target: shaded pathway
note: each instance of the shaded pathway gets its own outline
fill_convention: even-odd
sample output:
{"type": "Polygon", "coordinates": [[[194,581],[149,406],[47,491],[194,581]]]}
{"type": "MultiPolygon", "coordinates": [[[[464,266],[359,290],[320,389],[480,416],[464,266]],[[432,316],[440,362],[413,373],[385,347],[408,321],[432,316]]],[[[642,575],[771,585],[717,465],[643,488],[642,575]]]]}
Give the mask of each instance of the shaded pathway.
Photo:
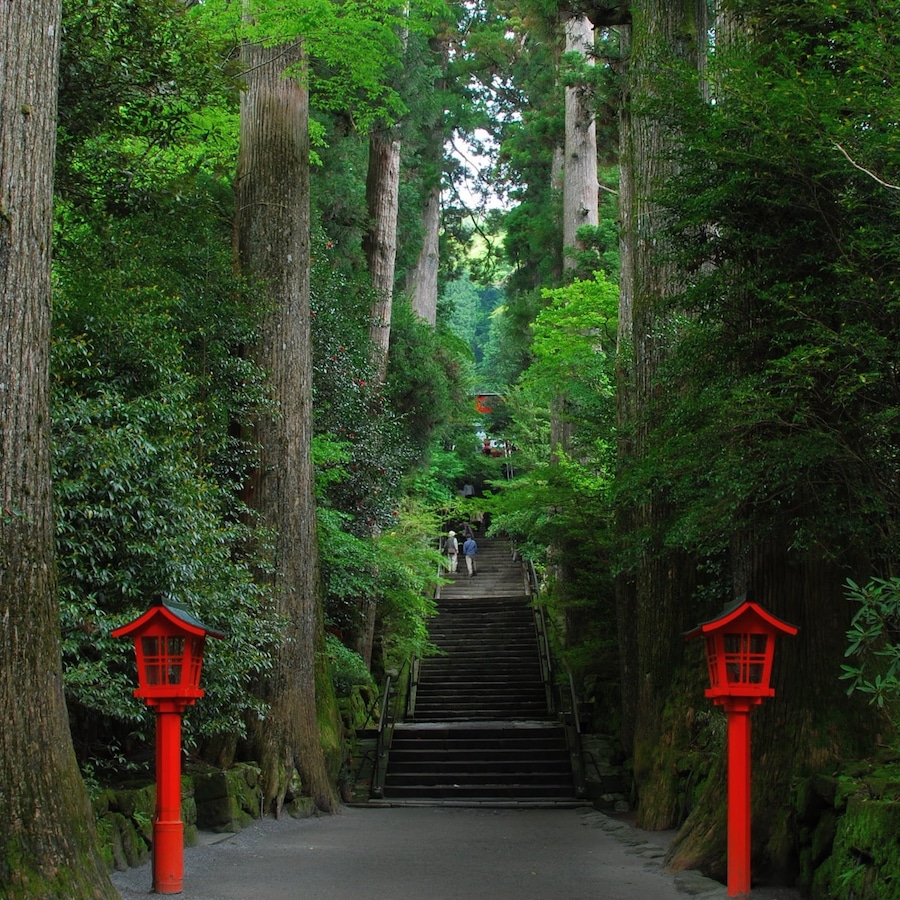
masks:
{"type": "MultiPolygon", "coordinates": [[[[341,815],[301,820],[266,820],[217,844],[185,850],[185,900],[386,900],[550,900],[554,898],[620,900],[675,900],[680,896],[672,877],[663,873],[656,859],[628,852],[630,848],[603,831],[585,826],[584,810],[520,810],[430,807],[424,808],[345,809],[341,815]]],[[[151,883],[150,865],[113,876],[123,898],[146,897],[151,883]]]]}
{"type": "MultiPolygon", "coordinates": [[[[185,851],[185,900],[421,900],[683,900],[687,895],[713,900],[726,900],[726,888],[692,873],[670,874],[661,867],[662,848],[654,838],[593,810],[491,809],[430,807],[418,808],[345,809],[340,815],[300,820],[265,820],[238,834],[214,838],[206,834],[203,845],[185,851]]],[[[152,874],[148,865],[112,876],[124,900],[148,897],[152,874]]],[[[793,900],[794,892],[754,891],[752,900],[793,900]]]]}

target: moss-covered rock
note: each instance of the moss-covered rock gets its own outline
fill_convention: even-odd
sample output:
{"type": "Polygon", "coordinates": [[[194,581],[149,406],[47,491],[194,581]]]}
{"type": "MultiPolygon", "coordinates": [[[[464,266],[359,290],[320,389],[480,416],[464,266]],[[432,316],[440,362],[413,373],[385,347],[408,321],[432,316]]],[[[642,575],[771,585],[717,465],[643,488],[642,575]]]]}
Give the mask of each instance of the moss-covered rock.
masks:
{"type": "Polygon", "coordinates": [[[314,802],[311,798],[299,796],[286,803],[284,807],[292,818],[307,818],[317,814],[317,810],[314,802]]]}
{"type": "Polygon", "coordinates": [[[101,835],[105,837],[107,842],[103,854],[112,868],[121,871],[141,865],[149,859],[150,850],[147,842],[132,819],[116,811],[107,811],[98,824],[101,835]]]}
{"type": "Polygon", "coordinates": [[[895,900],[900,894],[900,802],[872,800],[861,796],[854,796],[848,801],[846,813],[837,821],[833,852],[815,873],[813,880],[813,897],[839,900],[895,900]]]}
{"type": "Polygon", "coordinates": [[[260,814],[259,767],[243,763],[226,770],[212,770],[194,775],[193,780],[194,799],[196,803],[196,823],[201,828],[222,832],[237,832],[251,824],[260,814]]]}
{"type": "Polygon", "coordinates": [[[327,774],[332,784],[337,784],[344,762],[345,755],[343,722],[330,674],[325,664],[317,659],[316,680],[317,719],[320,741],[324,755],[327,774]]]}
{"type": "MultiPolygon", "coordinates": [[[[183,775],[181,783],[181,816],[184,829],[184,846],[195,846],[199,840],[199,828],[235,833],[260,817],[259,768],[251,764],[243,764],[224,770],[208,769],[183,775]]],[[[95,798],[93,804],[101,840],[101,851],[109,868],[122,869],[143,864],[148,859],[152,845],[152,826],[156,802],[156,788],[154,784],[126,788],[106,789],[95,798]]]]}

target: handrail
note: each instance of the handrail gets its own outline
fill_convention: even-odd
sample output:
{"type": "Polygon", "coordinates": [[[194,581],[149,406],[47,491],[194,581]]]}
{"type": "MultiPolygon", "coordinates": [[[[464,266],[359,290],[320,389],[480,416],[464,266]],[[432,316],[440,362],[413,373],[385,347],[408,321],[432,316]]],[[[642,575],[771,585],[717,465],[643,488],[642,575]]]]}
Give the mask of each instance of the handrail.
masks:
{"type": "Polygon", "coordinates": [[[390,729],[389,718],[389,704],[391,693],[392,676],[388,673],[385,677],[383,689],[381,714],[378,721],[376,748],[371,787],[370,792],[371,796],[381,798],[383,794],[390,734],[386,735],[386,730],[390,729]]]}
{"type": "Polygon", "coordinates": [[[415,708],[421,660],[418,656],[413,656],[410,662],[406,695],[404,718],[415,718],[415,708]]]}
{"type": "Polygon", "coordinates": [[[577,797],[586,797],[584,766],[582,757],[580,711],[573,675],[565,663],[554,656],[549,638],[550,623],[543,607],[539,602],[540,584],[532,561],[527,561],[526,572],[534,601],[532,605],[538,639],[542,671],[545,681],[549,711],[557,716],[563,725],[572,765],[577,797]],[[558,681],[554,669],[554,663],[562,669],[567,679],[569,689],[567,698],[558,681]]]}
{"type": "MultiPolygon", "coordinates": [[[[383,691],[381,713],[378,724],[375,756],[370,793],[372,797],[379,798],[383,797],[384,783],[386,775],[389,751],[392,743],[394,726],[400,717],[398,706],[403,696],[394,688],[400,682],[401,673],[393,672],[388,672],[385,676],[383,691]],[[392,700],[394,704],[394,710],[390,709],[392,700]]],[[[404,670],[408,664],[404,663],[404,670]]]]}

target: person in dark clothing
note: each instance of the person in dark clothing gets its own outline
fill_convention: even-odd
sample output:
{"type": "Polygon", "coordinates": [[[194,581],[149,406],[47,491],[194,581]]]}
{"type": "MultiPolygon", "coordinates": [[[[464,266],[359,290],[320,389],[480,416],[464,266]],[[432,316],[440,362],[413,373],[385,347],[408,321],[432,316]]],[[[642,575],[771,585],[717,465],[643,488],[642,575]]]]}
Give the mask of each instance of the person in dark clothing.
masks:
{"type": "Polygon", "coordinates": [[[476,575],[476,568],[475,557],[477,553],[477,544],[473,537],[468,537],[463,544],[463,552],[465,559],[468,573],[470,577],[476,575]]]}

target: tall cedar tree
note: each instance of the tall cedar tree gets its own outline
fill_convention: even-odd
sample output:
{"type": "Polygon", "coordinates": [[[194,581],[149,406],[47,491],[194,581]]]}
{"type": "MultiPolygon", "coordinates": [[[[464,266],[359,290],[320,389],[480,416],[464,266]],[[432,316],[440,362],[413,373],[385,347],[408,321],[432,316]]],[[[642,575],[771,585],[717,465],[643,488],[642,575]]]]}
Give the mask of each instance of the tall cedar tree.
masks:
{"type": "Polygon", "coordinates": [[[240,269],[260,284],[270,304],[255,351],[257,363],[269,374],[274,410],[256,423],[261,462],[246,499],[276,536],[273,584],[279,612],[285,620],[273,669],[268,678],[265,696],[272,710],[255,730],[256,748],[264,778],[266,806],[279,815],[294,768],[300,772],[304,790],[323,811],[335,811],[337,796],[328,774],[317,721],[316,672],[317,650],[324,646],[319,577],[313,464],[311,456],[312,422],[312,357],[310,327],[309,99],[306,87],[285,71],[302,66],[303,52],[300,42],[269,48],[247,41],[241,48],[248,86],[243,96],[236,194],[236,234],[240,269]]]}
{"type": "MultiPolygon", "coordinates": [[[[597,162],[597,131],[594,108],[594,97],[589,83],[585,79],[567,84],[565,94],[565,147],[563,169],[563,249],[579,247],[578,230],[584,226],[597,227],[599,222],[599,192],[597,162]]],[[[566,52],[580,56],[586,66],[593,66],[594,30],[587,16],[572,15],[564,21],[566,52]]],[[[573,269],[576,265],[575,257],[567,253],[564,257],[564,268],[573,269]]]]}
{"type": "Polygon", "coordinates": [[[370,333],[373,349],[372,363],[378,374],[379,380],[383,383],[387,375],[394,279],[397,251],[401,153],[399,130],[396,126],[378,125],[371,130],[369,144],[369,161],[366,186],[366,194],[369,224],[363,243],[375,295],[371,316],[370,333]]]}
{"type": "Polygon", "coordinates": [[[74,755],[62,685],[50,467],[49,368],[50,332],[50,261],[60,5],[56,0],[24,0],[4,5],[0,23],[0,252],[0,503],[0,773],[0,892],[6,898],[115,898],[99,852],[93,814],[74,755]]]}
{"type": "MultiPolygon", "coordinates": [[[[620,193],[623,232],[619,322],[619,409],[622,459],[628,464],[647,453],[651,405],[658,387],[656,376],[665,351],[664,333],[656,312],[661,301],[681,289],[681,274],[667,257],[661,239],[664,212],[652,197],[673,174],[667,147],[673,136],[669,124],[647,111],[663,89],[653,76],[657,59],[670,58],[697,69],[702,63],[707,25],[705,0],[643,0],[633,5],[634,23],[630,30],[629,101],[623,111],[621,131],[623,168],[620,193]]],[[[641,795],[641,823],[650,829],[673,827],[676,806],[673,781],[655,767],[653,756],[658,745],[664,741],[662,713],[682,649],[693,588],[692,561],[648,541],[641,546],[639,559],[619,578],[618,598],[623,689],[623,738],[635,757],[635,775],[641,795]]],[[[620,512],[619,530],[626,535],[647,534],[667,516],[666,498],[659,492],[620,512]]]]}
{"type": "MultiPolygon", "coordinates": [[[[622,197],[627,259],[623,265],[621,348],[631,367],[622,377],[623,484],[638,473],[621,521],[624,542],[641,536],[620,590],[626,710],[640,796],[639,819],[647,827],[673,827],[680,817],[675,758],[697,735],[693,728],[707,708],[701,648],[684,649],[682,632],[734,601],[747,596],[801,629],[797,638],[780,646],[773,680],[777,695],[754,714],[753,850],[755,871],[790,879],[794,866],[787,797],[794,776],[860,752],[873,733],[876,717],[845,697],[837,677],[850,613],[841,585],[849,572],[867,571],[879,540],[859,523],[873,485],[866,482],[865,441],[853,445],[861,402],[847,404],[841,391],[849,383],[867,384],[845,361],[829,370],[818,362],[846,352],[848,342],[836,339],[847,319],[843,293],[853,296],[857,317],[871,288],[853,284],[857,265],[871,283],[867,264],[853,261],[853,214],[860,208],[855,187],[847,189],[823,163],[830,155],[816,144],[822,122],[783,143],[805,106],[784,107],[784,122],[758,132],[762,108],[769,117],[774,83],[785,97],[820,57],[818,48],[805,60],[795,55],[774,78],[766,66],[781,61],[787,20],[767,32],[772,6],[748,29],[763,52],[742,62],[737,56],[715,74],[716,105],[704,102],[705,3],[645,1],[634,6],[625,148],[627,195],[622,197]],[[700,109],[704,127],[694,133],[684,111],[700,109]],[[756,99],[735,102],[735,85],[756,99]]],[[[723,756],[672,848],[671,862],[679,868],[697,866],[722,878],[726,868],[726,805],[723,756]]],[[[801,44],[791,35],[791,54],[801,44]]]]}
{"type": "MultiPolygon", "coordinates": [[[[686,547],[698,523],[708,553],[718,541],[734,598],[748,596],[801,628],[798,637],[780,648],[775,679],[777,696],[754,716],[754,854],[760,868],[791,876],[788,792],[797,774],[831,769],[838,760],[872,752],[875,736],[891,726],[859,697],[847,698],[838,677],[852,610],[845,595],[844,580],[890,570],[897,553],[897,383],[896,197],[872,176],[854,168],[835,145],[850,146],[877,170],[888,167],[895,138],[897,21],[865,2],[765,3],[731,3],[717,47],[716,105],[680,103],[687,141],[700,155],[685,152],[673,192],[693,201],[667,199],[681,264],[693,276],[679,305],[688,313],[670,361],[682,389],[660,421],[655,447],[667,446],[670,491],[677,502],[669,535],[678,534],[686,547]]],[[[724,871],[722,781],[715,779],[688,820],[674,852],[678,866],[704,862],[709,871],[724,871]]]]}

